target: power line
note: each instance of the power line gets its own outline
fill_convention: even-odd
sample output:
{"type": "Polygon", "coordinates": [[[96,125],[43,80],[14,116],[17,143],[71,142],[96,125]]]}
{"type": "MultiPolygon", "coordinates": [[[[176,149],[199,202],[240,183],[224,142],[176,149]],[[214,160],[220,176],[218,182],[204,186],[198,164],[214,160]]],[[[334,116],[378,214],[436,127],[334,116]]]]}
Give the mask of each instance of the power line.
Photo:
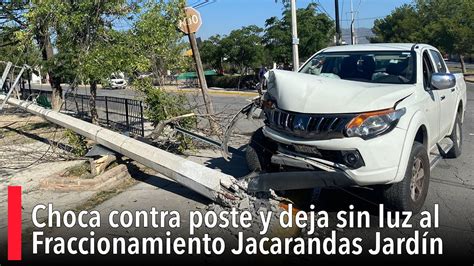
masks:
{"type": "MultiPolygon", "coordinates": [[[[384,16],[379,16],[377,17],[373,17],[359,18],[355,18],[355,20],[372,20],[386,17],[384,16]]],[[[343,19],[345,20],[341,20],[344,21],[352,21],[349,19],[343,19]]]]}
{"type": "Polygon", "coordinates": [[[193,7],[198,4],[201,0],[198,0],[193,3],[188,6],[191,6],[193,7]]]}
{"type": "Polygon", "coordinates": [[[320,1],[320,0],[317,1],[317,3],[314,2],[314,0],[312,2],[316,4],[317,9],[322,13],[324,13],[329,17],[334,20],[334,17],[328,12],[327,11],[324,7],[320,1]]]}
{"type": "Polygon", "coordinates": [[[208,5],[213,4],[217,2],[217,0],[203,0],[200,2],[198,1],[196,2],[192,5],[190,5],[194,8],[198,9],[208,5]]]}

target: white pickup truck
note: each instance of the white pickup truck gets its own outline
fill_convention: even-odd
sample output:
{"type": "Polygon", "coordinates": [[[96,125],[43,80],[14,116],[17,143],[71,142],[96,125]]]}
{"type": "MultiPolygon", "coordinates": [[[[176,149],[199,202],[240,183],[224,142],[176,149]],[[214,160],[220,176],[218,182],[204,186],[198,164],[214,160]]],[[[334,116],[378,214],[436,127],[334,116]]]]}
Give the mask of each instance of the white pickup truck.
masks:
{"type": "Polygon", "coordinates": [[[362,186],[382,190],[387,204],[396,209],[419,212],[427,195],[431,170],[442,157],[453,158],[460,156],[462,149],[462,125],[466,108],[466,86],[462,74],[451,74],[440,53],[435,47],[424,44],[370,44],[332,47],[319,51],[300,68],[299,73],[275,70],[268,72],[268,89],[262,100],[265,117],[265,126],[253,135],[246,152],[249,169],[261,173],[249,183],[250,190],[259,191],[270,189],[279,190],[292,190],[319,187],[362,186]]]}

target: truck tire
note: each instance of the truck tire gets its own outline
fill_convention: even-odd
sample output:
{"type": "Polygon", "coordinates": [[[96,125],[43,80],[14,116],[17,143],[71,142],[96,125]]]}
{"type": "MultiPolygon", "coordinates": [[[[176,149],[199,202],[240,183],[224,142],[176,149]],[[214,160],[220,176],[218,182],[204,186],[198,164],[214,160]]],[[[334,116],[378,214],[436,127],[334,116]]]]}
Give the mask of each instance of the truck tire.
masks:
{"type": "MultiPolygon", "coordinates": [[[[260,128],[253,134],[249,143],[246,149],[246,159],[248,167],[251,172],[264,173],[274,172],[278,170],[277,167],[271,164],[271,158],[278,148],[276,143],[264,136],[262,128],[260,128]]],[[[300,189],[296,190],[276,191],[277,194],[291,200],[294,206],[299,209],[308,209],[313,195],[313,189],[300,189]]]]}
{"type": "Polygon", "coordinates": [[[271,169],[271,156],[276,152],[277,148],[277,144],[265,137],[263,133],[263,129],[261,127],[253,134],[248,145],[246,149],[246,159],[249,170],[253,172],[269,172],[271,169]]]}
{"type": "Polygon", "coordinates": [[[461,155],[462,151],[462,143],[463,139],[462,128],[461,116],[459,113],[456,117],[454,126],[451,134],[449,137],[453,142],[453,146],[446,155],[446,158],[457,158],[461,155]]]}
{"type": "Polygon", "coordinates": [[[430,170],[430,163],[427,151],[424,145],[418,142],[415,142],[412,147],[410,156],[404,179],[400,182],[386,187],[383,191],[383,196],[386,203],[391,207],[399,211],[411,211],[415,214],[420,211],[426,198],[429,186],[430,170]]]}

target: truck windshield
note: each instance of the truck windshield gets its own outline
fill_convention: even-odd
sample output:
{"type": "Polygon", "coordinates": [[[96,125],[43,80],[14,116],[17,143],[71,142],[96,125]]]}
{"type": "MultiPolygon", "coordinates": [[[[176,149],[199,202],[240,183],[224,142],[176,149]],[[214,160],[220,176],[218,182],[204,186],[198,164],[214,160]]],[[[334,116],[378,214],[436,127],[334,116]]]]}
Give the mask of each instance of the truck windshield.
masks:
{"type": "Polygon", "coordinates": [[[322,53],[315,55],[299,72],[315,75],[332,78],[374,83],[405,84],[410,84],[415,83],[415,56],[409,51],[367,51],[365,52],[344,52],[322,53]]]}

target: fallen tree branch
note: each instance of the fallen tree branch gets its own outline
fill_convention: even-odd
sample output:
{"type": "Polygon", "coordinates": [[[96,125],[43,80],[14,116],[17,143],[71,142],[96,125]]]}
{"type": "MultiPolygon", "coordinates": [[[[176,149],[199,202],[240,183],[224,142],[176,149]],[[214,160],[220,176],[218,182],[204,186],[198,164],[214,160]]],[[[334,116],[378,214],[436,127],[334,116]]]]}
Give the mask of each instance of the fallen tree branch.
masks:
{"type": "Polygon", "coordinates": [[[154,139],[161,135],[166,125],[167,125],[173,122],[178,121],[182,119],[191,117],[196,116],[198,116],[194,113],[190,113],[188,114],[182,115],[174,117],[171,118],[166,120],[160,121],[158,125],[156,126],[151,135],[152,138],[154,139]]]}

